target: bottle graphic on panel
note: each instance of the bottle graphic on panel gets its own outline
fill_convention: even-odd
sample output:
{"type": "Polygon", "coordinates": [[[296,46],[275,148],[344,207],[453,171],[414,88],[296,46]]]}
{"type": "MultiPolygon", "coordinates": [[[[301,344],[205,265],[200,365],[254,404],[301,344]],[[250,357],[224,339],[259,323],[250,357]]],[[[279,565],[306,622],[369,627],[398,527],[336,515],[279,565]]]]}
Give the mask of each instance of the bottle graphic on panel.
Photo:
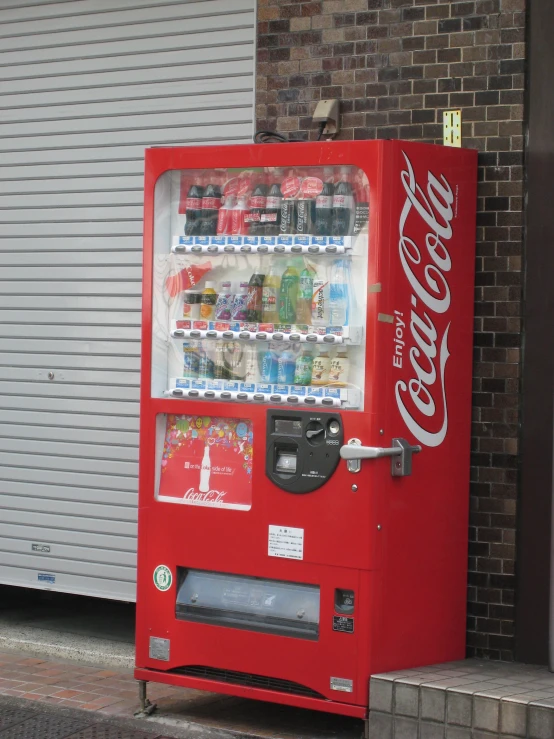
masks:
{"type": "Polygon", "coordinates": [[[203,493],[209,492],[210,488],[211,465],[210,456],[210,447],[208,442],[205,443],[203,458],[201,463],[199,487],[199,491],[203,493]]]}

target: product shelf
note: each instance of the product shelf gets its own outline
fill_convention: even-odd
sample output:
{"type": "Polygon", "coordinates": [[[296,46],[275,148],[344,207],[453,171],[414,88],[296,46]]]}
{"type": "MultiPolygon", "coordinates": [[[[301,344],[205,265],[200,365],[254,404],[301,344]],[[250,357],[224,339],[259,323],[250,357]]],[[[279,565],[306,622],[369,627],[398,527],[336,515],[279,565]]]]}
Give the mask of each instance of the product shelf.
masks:
{"type": "Polygon", "coordinates": [[[292,326],[284,330],[275,330],[274,324],[261,324],[259,329],[256,324],[245,324],[233,322],[209,321],[192,321],[186,319],[172,321],[171,337],[178,340],[189,339],[199,340],[204,339],[226,341],[247,341],[318,344],[337,345],[347,343],[351,345],[360,345],[364,333],[362,327],[352,326],[315,328],[306,326],[301,330],[292,330],[292,326]]]}
{"type": "Polygon", "coordinates": [[[184,378],[173,378],[170,383],[171,387],[165,393],[166,397],[200,400],[212,400],[230,402],[250,402],[256,404],[280,404],[290,406],[298,405],[331,407],[356,408],[360,407],[360,392],[358,388],[348,387],[319,386],[315,387],[290,385],[264,384],[249,384],[236,381],[214,380],[199,380],[184,378]]]}
{"type": "Polygon", "coordinates": [[[178,236],[173,238],[171,252],[175,254],[232,254],[236,253],[247,254],[305,254],[325,256],[334,256],[342,254],[350,254],[353,248],[354,236],[329,236],[293,235],[285,234],[278,236],[178,236]]]}

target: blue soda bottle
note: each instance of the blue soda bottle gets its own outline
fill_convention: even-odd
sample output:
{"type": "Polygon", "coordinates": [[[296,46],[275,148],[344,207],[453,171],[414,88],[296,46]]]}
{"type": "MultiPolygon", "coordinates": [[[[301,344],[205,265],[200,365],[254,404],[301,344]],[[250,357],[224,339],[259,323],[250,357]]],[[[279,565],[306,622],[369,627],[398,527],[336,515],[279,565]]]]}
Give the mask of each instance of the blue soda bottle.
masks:
{"type": "Polygon", "coordinates": [[[284,350],[278,358],[278,371],[277,382],[280,384],[291,384],[294,382],[295,366],[295,358],[293,353],[289,350],[284,350]]]}
{"type": "Polygon", "coordinates": [[[274,352],[268,349],[262,358],[261,377],[261,381],[265,383],[276,383],[278,380],[278,357],[274,352]]]}

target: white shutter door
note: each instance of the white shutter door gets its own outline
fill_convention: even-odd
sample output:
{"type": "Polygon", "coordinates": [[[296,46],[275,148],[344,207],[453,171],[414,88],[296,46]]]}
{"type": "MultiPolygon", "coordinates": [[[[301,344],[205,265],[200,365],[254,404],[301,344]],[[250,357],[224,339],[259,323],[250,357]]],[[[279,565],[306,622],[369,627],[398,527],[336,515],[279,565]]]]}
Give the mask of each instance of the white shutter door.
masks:
{"type": "Polygon", "coordinates": [[[247,142],[252,140],[255,19],[255,0],[20,0],[0,0],[0,582],[129,600],[135,597],[143,170],[144,149],[149,146],[247,142]]]}

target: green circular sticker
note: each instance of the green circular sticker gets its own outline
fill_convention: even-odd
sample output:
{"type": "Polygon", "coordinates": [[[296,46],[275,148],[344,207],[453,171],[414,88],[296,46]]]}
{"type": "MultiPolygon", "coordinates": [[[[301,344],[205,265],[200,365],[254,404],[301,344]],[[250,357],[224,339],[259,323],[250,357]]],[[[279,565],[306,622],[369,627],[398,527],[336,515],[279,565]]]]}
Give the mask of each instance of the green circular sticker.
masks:
{"type": "Polygon", "coordinates": [[[166,565],[160,565],[155,568],[153,576],[154,583],[157,589],[161,591],[167,591],[171,587],[172,583],[172,575],[170,570],[166,565]]]}

